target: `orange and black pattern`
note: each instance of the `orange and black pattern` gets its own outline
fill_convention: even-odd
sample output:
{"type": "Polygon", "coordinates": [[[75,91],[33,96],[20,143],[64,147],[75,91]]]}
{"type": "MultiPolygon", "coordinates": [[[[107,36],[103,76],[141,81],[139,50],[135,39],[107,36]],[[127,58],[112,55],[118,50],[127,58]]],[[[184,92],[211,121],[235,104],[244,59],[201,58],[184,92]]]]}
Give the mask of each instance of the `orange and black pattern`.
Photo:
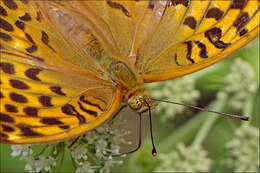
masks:
{"type": "Polygon", "coordinates": [[[188,74],[206,67],[219,61],[248,43],[259,35],[260,0],[180,0],[144,1],[140,0],[132,1],[116,1],[112,0],[100,1],[58,1],[0,0],[0,87],[0,143],[19,144],[52,143],[74,138],[102,124],[107,120],[119,109],[120,105],[127,94],[139,96],[145,93],[144,83],[171,79],[188,74]]]}
{"type": "Polygon", "coordinates": [[[82,73],[75,67],[62,60],[61,50],[55,48],[62,40],[57,41],[47,24],[40,12],[30,4],[30,1],[24,1],[2,0],[0,6],[0,28],[1,52],[0,70],[1,74],[0,83],[1,87],[0,94],[0,117],[1,143],[23,144],[24,143],[48,143],[76,137],[80,134],[93,127],[81,127],[87,126],[96,120],[102,118],[103,114],[110,109],[115,92],[115,88],[110,85],[104,86],[105,82],[88,73],[82,73]],[[103,96],[107,96],[107,98],[103,99],[103,96]],[[88,76],[87,80],[84,76],[88,76]]]}

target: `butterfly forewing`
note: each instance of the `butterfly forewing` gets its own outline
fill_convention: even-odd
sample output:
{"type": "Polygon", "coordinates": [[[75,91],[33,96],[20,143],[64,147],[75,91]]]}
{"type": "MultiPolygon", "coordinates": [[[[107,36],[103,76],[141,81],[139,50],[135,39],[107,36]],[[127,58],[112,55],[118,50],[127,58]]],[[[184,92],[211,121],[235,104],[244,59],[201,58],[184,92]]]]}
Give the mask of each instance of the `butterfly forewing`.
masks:
{"type": "Polygon", "coordinates": [[[49,28],[50,24],[44,20],[44,17],[30,1],[1,1],[1,29],[0,33],[1,45],[0,49],[1,57],[0,65],[1,79],[0,104],[1,108],[0,119],[1,143],[23,144],[56,142],[73,138],[88,130],[92,129],[101,124],[110,117],[120,104],[121,100],[120,94],[110,81],[105,81],[97,77],[102,77],[100,73],[91,67],[91,63],[83,68],[80,63],[82,57],[65,41],[60,36],[57,32],[49,28]]]}
{"type": "MultiPolygon", "coordinates": [[[[77,20],[77,23],[87,30],[89,30],[101,44],[107,55],[108,55],[134,65],[137,52],[137,48],[139,48],[146,38],[150,36],[151,32],[157,24],[155,18],[157,18],[158,14],[152,14],[152,9],[154,6],[154,2],[150,1],[122,1],[108,0],[106,1],[55,1],[51,3],[47,1],[43,1],[39,3],[45,11],[45,14],[52,16],[49,11],[48,7],[52,8],[54,6],[77,20]]],[[[76,39],[78,46],[76,47],[81,47],[81,50],[85,51],[89,44],[88,43],[93,41],[87,39],[78,40],[76,39]],[[81,45],[86,45],[85,47],[81,45]]],[[[166,1],[162,1],[161,4],[166,4],[166,1]]],[[[160,6],[162,12],[163,5],[160,6]]],[[[73,42],[76,40],[74,39],[69,42],[73,42]]],[[[67,35],[67,32],[62,31],[67,35]]],[[[75,39],[75,36],[70,37],[75,39]]]]}
{"type": "Polygon", "coordinates": [[[220,60],[244,45],[259,35],[259,1],[234,1],[171,1],[165,8],[165,13],[161,16],[161,21],[147,45],[140,49],[138,67],[141,71],[146,82],[171,79],[180,76],[196,71],[220,60]]]}

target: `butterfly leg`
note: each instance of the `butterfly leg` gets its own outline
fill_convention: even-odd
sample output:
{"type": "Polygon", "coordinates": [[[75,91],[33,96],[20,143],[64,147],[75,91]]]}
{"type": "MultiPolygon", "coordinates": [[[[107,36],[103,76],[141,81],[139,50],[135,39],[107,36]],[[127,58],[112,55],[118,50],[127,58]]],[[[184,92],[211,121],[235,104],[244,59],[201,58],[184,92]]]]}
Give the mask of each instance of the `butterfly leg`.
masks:
{"type": "Polygon", "coordinates": [[[77,136],[79,137],[76,137],[68,147],[68,148],[72,148],[73,145],[78,141],[81,136],[77,136]]]}

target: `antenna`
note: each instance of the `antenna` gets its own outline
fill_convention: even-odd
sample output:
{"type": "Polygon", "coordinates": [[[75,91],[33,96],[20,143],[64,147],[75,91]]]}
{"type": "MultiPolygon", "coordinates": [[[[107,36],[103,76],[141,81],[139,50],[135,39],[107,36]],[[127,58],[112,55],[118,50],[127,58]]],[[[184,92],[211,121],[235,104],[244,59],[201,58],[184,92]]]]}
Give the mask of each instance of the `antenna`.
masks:
{"type": "Polygon", "coordinates": [[[152,145],[153,147],[152,151],[152,155],[155,156],[157,155],[156,149],[154,143],[153,134],[152,130],[153,132],[152,127],[152,121],[151,110],[150,106],[146,101],[147,107],[148,105],[149,117],[150,131],[152,145]]]}
{"type": "Polygon", "coordinates": [[[237,115],[233,114],[224,113],[210,110],[203,108],[187,104],[180,103],[172,101],[163,100],[157,99],[153,99],[151,100],[156,101],[168,103],[179,105],[180,105],[194,109],[195,109],[208,112],[217,114],[226,116],[231,117],[237,119],[248,121],[250,120],[250,118],[246,116],[237,115]]]}

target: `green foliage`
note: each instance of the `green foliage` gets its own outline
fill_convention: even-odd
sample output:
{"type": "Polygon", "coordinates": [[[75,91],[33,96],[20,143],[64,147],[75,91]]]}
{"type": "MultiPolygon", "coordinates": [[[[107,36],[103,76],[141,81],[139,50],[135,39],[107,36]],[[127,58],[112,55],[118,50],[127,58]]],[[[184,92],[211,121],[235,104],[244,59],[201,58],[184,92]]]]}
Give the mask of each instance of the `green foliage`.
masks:
{"type": "Polygon", "coordinates": [[[210,169],[211,163],[212,161],[208,158],[207,157],[207,153],[205,150],[204,151],[200,145],[192,145],[188,147],[187,147],[182,143],[178,143],[177,146],[176,150],[172,150],[170,153],[159,155],[160,162],[158,166],[155,170],[155,172],[177,172],[181,170],[183,172],[208,172],[210,169]]]}
{"type": "Polygon", "coordinates": [[[233,138],[230,142],[228,142],[226,146],[228,155],[225,165],[226,167],[231,168],[232,171],[237,172],[256,172],[260,170],[259,159],[259,129],[248,124],[244,123],[243,123],[241,127],[237,129],[236,128],[235,134],[233,138]]]}

